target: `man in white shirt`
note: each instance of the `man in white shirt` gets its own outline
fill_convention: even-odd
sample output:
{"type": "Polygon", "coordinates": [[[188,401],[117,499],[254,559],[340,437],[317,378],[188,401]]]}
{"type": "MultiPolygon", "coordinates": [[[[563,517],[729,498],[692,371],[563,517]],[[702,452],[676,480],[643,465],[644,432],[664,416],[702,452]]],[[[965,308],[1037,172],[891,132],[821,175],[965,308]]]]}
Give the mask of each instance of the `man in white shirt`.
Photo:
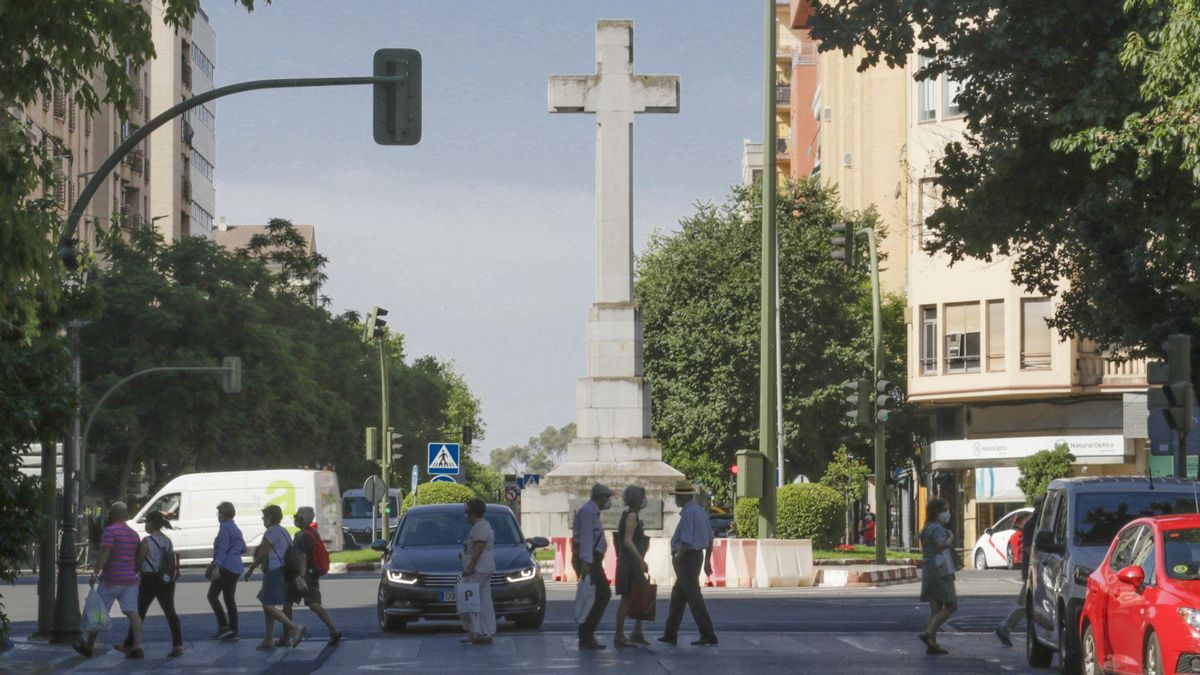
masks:
{"type": "Polygon", "coordinates": [[[607,542],[599,511],[609,508],[613,491],[606,486],[598,483],[592,487],[589,501],[580,507],[575,514],[573,529],[573,542],[577,556],[576,571],[580,578],[589,578],[595,589],[595,600],[590,612],[578,629],[579,650],[601,650],[607,647],[595,639],[595,631],[611,598],[611,589],[603,568],[604,557],[607,550],[607,542]]]}
{"type": "Polygon", "coordinates": [[[673,567],[676,578],[672,591],[669,611],[663,634],[657,641],[672,645],[676,644],[685,602],[689,606],[700,633],[700,639],[690,644],[698,646],[716,645],[718,641],[708,612],[701,593],[699,577],[702,568],[707,576],[712,576],[711,551],[713,536],[710,522],[706,510],[695,501],[696,490],[690,481],[682,480],[677,483],[675,490],[676,504],[681,507],[680,520],[671,541],[673,567]]]}

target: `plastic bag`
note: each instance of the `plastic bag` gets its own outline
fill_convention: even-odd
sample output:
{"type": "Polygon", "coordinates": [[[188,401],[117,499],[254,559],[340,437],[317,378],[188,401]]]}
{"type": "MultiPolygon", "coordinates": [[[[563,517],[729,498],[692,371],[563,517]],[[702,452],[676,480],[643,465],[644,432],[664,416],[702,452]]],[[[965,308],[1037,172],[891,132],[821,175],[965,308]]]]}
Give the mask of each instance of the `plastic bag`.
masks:
{"type": "Polygon", "coordinates": [[[595,588],[592,583],[590,575],[585,575],[579,579],[577,586],[574,607],[574,613],[576,624],[583,624],[595,603],[595,588]]]}
{"type": "Polygon", "coordinates": [[[456,609],[459,614],[476,614],[480,612],[480,601],[479,596],[480,588],[478,583],[465,581],[460,579],[455,586],[455,593],[456,609]]]}
{"type": "Polygon", "coordinates": [[[95,586],[92,586],[84,602],[82,618],[82,631],[87,632],[102,632],[111,627],[112,621],[95,586]]]}

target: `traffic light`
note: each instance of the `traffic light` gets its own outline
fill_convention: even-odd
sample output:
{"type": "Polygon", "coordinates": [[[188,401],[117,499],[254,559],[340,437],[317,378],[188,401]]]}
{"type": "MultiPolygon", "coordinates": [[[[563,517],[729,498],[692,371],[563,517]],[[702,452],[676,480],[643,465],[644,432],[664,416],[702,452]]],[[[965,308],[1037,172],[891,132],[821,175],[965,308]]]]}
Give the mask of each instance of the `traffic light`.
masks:
{"type": "Polygon", "coordinates": [[[1194,402],[1194,394],[1191,382],[1191,367],[1190,363],[1191,339],[1189,335],[1173,334],[1163,346],[1167,354],[1167,362],[1151,362],[1147,368],[1147,382],[1152,385],[1148,392],[1148,406],[1151,411],[1161,410],[1168,425],[1172,430],[1185,433],[1192,429],[1192,410],[1194,402]]]}
{"type": "Polygon", "coordinates": [[[240,357],[232,356],[228,356],[223,359],[222,384],[222,390],[226,393],[240,393],[242,389],[242,363],[240,357]]]}
{"type": "Polygon", "coordinates": [[[363,339],[368,340],[375,338],[381,338],[385,336],[386,320],[380,318],[388,315],[388,310],[376,306],[372,306],[364,324],[363,339]]]}
{"type": "Polygon", "coordinates": [[[890,381],[882,379],[876,382],[875,389],[877,395],[875,399],[876,419],[879,423],[886,423],[894,412],[898,405],[898,392],[890,381]]]}
{"type": "Polygon", "coordinates": [[[378,83],[374,85],[373,108],[373,132],[376,143],[386,145],[415,145],[420,141],[422,120],[421,115],[421,57],[419,51],[412,49],[380,49],[374,53],[373,72],[375,76],[402,76],[404,80],[394,83],[378,83]]]}
{"type": "Polygon", "coordinates": [[[473,426],[468,424],[463,426],[462,433],[462,442],[464,446],[468,447],[472,444],[473,438],[473,426]]]}
{"type": "Polygon", "coordinates": [[[856,380],[850,380],[843,382],[840,386],[847,395],[844,401],[852,407],[845,412],[845,416],[853,420],[858,426],[867,427],[871,425],[871,397],[870,393],[871,383],[867,378],[856,380]]]}
{"type": "Polygon", "coordinates": [[[853,226],[849,223],[835,223],[831,228],[833,235],[830,240],[833,248],[831,255],[832,259],[838,261],[844,261],[848,264],[853,261],[854,231],[853,226]]]}

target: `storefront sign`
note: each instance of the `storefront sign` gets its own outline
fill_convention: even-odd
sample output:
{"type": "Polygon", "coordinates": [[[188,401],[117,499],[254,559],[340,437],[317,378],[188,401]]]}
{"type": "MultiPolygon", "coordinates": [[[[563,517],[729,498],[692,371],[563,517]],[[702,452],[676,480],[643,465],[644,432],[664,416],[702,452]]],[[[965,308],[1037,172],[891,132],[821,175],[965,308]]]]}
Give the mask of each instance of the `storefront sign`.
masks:
{"type": "Polygon", "coordinates": [[[1027,457],[1043,450],[1050,450],[1061,444],[1066,444],[1070,451],[1081,463],[1090,458],[1117,458],[1125,455],[1125,438],[1119,434],[1099,436],[1054,436],[938,441],[931,444],[931,461],[935,463],[949,461],[968,462],[974,466],[990,466],[1027,457]]]}

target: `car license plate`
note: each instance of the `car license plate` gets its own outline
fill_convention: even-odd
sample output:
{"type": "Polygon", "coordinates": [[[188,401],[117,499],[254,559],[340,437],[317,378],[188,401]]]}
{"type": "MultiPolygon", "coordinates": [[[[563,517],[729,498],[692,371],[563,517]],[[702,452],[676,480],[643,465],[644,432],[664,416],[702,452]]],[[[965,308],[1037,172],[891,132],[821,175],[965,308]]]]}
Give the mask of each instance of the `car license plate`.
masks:
{"type": "Polygon", "coordinates": [[[448,591],[441,591],[439,594],[439,600],[442,602],[456,602],[456,594],[454,590],[450,590],[448,591]]]}

